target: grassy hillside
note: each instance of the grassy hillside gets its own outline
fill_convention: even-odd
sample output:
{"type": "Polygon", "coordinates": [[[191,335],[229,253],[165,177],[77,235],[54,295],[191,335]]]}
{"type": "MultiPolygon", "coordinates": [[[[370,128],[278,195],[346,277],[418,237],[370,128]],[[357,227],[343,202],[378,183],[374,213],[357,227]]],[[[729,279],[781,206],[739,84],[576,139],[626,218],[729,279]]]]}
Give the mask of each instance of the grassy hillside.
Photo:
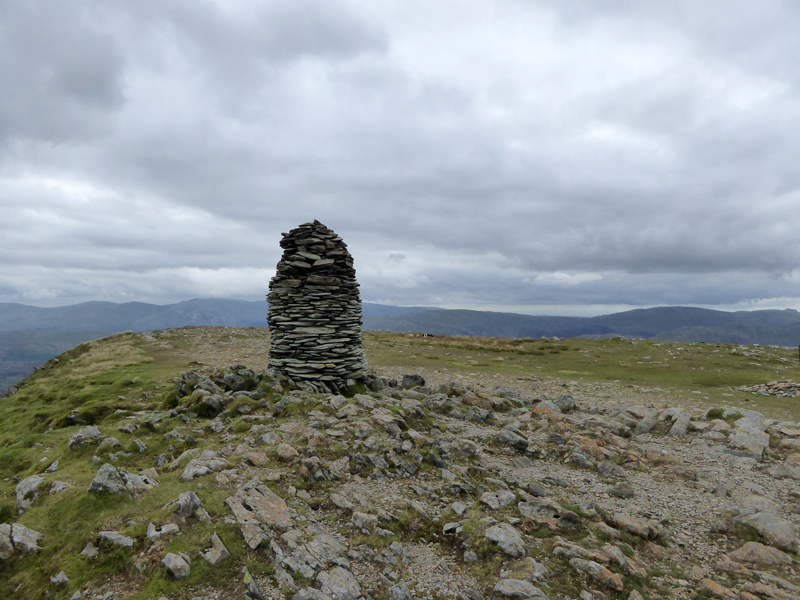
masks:
{"type": "Polygon", "coordinates": [[[410,371],[421,368],[437,371],[444,377],[474,373],[477,377],[490,378],[495,374],[521,377],[530,376],[600,382],[616,382],[626,385],[660,389],[674,396],[715,404],[728,404],[782,411],[800,420],[800,400],[758,396],[735,391],[730,388],[784,379],[800,380],[797,351],[792,349],[750,346],[745,349],[733,344],[673,343],[646,340],[606,339],[564,339],[557,341],[538,339],[508,339],[366,332],[364,336],[370,364],[379,367],[394,367],[410,371]]]}
{"type": "MultiPolygon", "coordinates": [[[[233,565],[247,564],[256,575],[266,567],[257,554],[244,551],[237,528],[219,525],[215,529],[236,558],[212,570],[199,559],[188,580],[173,582],[154,566],[144,567],[159,575],[141,578],[133,565],[147,555],[142,548],[103,554],[97,562],[86,561],[79,553],[102,529],[113,529],[141,540],[148,521],[164,522],[171,513],[163,508],[187,486],[179,480],[179,471],[162,471],[158,486],[132,503],[85,493],[99,465],[90,460],[93,452],[108,457],[95,447],[69,450],[66,441],[82,427],[75,422],[95,423],[122,442],[116,465],[134,473],[153,466],[157,455],[170,452],[175,455],[194,446],[188,443],[174,444],[163,436],[182,424],[164,412],[178,403],[171,381],[186,369],[212,373],[240,360],[260,371],[266,365],[268,344],[266,330],[199,327],[145,334],[125,333],[84,343],[60,356],[58,364],[33,374],[15,396],[0,400],[0,522],[16,522],[49,533],[37,555],[0,564],[0,592],[5,597],[39,597],[40,590],[50,590],[53,598],[67,598],[75,588],[115,580],[137,580],[138,591],[124,597],[149,598],[161,596],[190,598],[199,583],[232,581],[238,577],[233,565]],[[23,515],[16,515],[14,488],[21,479],[40,473],[57,460],[61,465],[55,476],[76,485],[55,495],[44,495],[23,515]],[[135,435],[116,430],[147,410],[164,416],[156,423],[145,452],[140,452],[134,443],[135,435]],[[54,591],[48,580],[56,568],[68,570],[72,581],[69,593],[54,591]]],[[[363,336],[369,363],[381,373],[429,371],[445,381],[465,376],[492,383],[494,376],[584,381],[655,389],[676,399],[687,398],[711,407],[737,405],[799,420],[798,399],[756,396],[731,390],[732,386],[760,383],[776,379],[800,379],[795,352],[778,348],[739,348],[730,345],[680,344],[618,339],[601,340],[567,339],[559,341],[428,336],[367,331],[363,336]]],[[[177,538],[157,542],[158,555],[202,546],[213,529],[199,523],[177,538]]],[[[224,497],[231,492],[214,486],[194,487],[209,512],[225,515],[224,497]]],[[[248,431],[254,421],[234,411],[225,427],[238,434],[248,431]]],[[[273,405],[277,397],[266,384],[266,404],[273,405]]],[[[224,444],[221,440],[202,447],[219,450],[224,444]]]]}
{"type": "MultiPolygon", "coordinates": [[[[28,375],[39,365],[82,342],[124,331],[150,331],[189,326],[266,327],[266,314],[268,307],[266,303],[223,299],[197,299],[169,305],[158,305],[136,302],[121,304],[106,302],[90,302],[64,307],[42,308],[10,303],[0,303],[0,394],[28,375]]],[[[420,307],[397,307],[363,303],[364,317],[393,315],[430,309],[420,307]]]]}
{"type": "Polygon", "coordinates": [[[74,347],[83,342],[106,336],[109,333],[97,331],[80,331],[76,332],[0,332],[0,393],[4,392],[6,388],[20,381],[31,373],[37,367],[54,357],[74,347]]]}

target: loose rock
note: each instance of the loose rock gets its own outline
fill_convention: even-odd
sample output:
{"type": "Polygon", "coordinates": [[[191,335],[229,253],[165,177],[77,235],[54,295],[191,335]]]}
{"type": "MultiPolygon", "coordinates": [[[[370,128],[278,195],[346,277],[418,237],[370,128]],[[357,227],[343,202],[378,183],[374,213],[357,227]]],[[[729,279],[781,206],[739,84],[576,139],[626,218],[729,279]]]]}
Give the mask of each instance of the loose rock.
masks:
{"type": "Polygon", "coordinates": [[[15,523],[5,523],[0,525],[0,560],[6,560],[16,553],[25,553],[32,554],[42,549],[37,544],[42,536],[42,534],[21,524],[15,523]]]}
{"type": "Polygon", "coordinates": [[[183,579],[189,576],[191,568],[191,561],[188,554],[182,552],[180,553],[168,553],[162,561],[162,563],[173,577],[178,580],[183,579]]]}

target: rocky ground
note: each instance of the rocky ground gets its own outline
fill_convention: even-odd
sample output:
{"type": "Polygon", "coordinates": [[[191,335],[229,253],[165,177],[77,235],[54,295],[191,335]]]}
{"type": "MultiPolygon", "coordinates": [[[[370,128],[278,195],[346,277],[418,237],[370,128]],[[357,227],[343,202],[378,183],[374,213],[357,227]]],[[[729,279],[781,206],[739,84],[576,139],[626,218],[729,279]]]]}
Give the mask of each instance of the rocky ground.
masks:
{"type": "MultiPolygon", "coordinates": [[[[262,378],[262,364],[247,365],[249,356],[227,356],[223,348],[209,349],[202,362],[245,364],[231,368],[199,367],[175,380],[180,398],[173,410],[129,412],[122,425],[77,427],[64,450],[91,464],[91,481],[61,480],[57,463],[14,484],[18,511],[23,512],[47,495],[77,486],[81,494],[112,497],[134,504],[168,481],[177,484],[174,501],[152,519],[115,530],[98,530],[86,545],[79,560],[88,565],[105,553],[118,552],[131,567],[103,582],[76,586],[69,565],[52,565],[53,597],[123,599],[138,595],[147,578],[162,576],[178,582],[198,569],[212,572],[248,552],[232,580],[168,589],[164,598],[290,598],[301,600],[478,598],[551,599],[655,598],[800,599],[797,563],[800,540],[800,424],[737,408],[704,406],[673,400],[665,391],[527,377],[451,378],[440,372],[378,372],[371,390],[349,399],[338,395],[252,391],[262,378]],[[149,463],[136,470],[119,467],[129,449],[119,439],[131,439],[149,463]],[[185,536],[183,551],[168,551],[164,542],[185,536]],[[212,493],[224,496],[223,505],[203,501],[212,493]],[[213,533],[199,541],[190,534],[200,528],[213,533]],[[167,442],[167,451],[151,456],[149,449],[167,442]]],[[[0,561],[22,560],[46,543],[59,543],[51,533],[11,522],[0,526],[0,561]]]]}

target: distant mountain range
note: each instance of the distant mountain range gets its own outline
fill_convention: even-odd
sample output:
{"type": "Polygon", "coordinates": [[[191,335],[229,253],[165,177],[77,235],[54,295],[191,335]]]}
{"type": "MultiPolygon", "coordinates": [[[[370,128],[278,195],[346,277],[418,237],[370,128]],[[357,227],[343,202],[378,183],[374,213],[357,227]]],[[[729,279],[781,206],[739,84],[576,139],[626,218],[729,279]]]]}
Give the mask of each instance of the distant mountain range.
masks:
{"type": "Polygon", "coordinates": [[[364,318],[364,329],[400,332],[423,332],[428,334],[520,338],[561,337],[614,337],[618,336],[666,341],[750,344],[793,346],[800,344],[800,312],[792,309],[727,312],[687,307],[647,308],[594,317],[557,317],[463,310],[431,310],[364,318]]]}
{"type": "MultiPolygon", "coordinates": [[[[12,303],[0,303],[0,332],[28,331],[69,332],[91,330],[112,333],[129,330],[139,332],[190,326],[265,327],[268,305],[263,301],[259,302],[224,299],[194,299],[174,304],[160,305],[137,302],[119,304],[109,302],[93,301],[62,307],[44,308],[12,303]]],[[[362,309],[365,319],[387,317],[420,311],[438,310],[427,307],[400,307],[368,303],[363,303],[362,309]]]]}
{"type": "MultiPolygon", "coordinates": [[[[612,337],[619,336],[681,342],[701,342],[797,346],[800,342],[800,313],[793,309],[727,312],[685,307],[669,307],[635,310],[595,317],[556,317],[464,310],[448,310],[425,307],[398,307],[363,302],[364,329],[451,335],[519,338],[561,337],[612,337]]],[[[0,302],[0,392],[28,374],[37,366],[82,342],[127,330],[140,332],[188,326],[266,327],[267,303],[222,299],[196,299],[169,305],[158,305],[135,302],[120,304],[93,301],[65,307],[43,308],[0,302]]]]}

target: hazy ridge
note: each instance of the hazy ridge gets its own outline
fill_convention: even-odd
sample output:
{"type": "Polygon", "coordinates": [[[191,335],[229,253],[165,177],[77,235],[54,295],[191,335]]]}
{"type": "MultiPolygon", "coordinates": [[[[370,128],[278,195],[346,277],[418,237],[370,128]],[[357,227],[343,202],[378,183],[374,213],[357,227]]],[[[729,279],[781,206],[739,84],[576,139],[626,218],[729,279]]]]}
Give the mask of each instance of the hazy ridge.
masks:
{"type": "Polygon", "coordinates": [[[365,329],[394,331],[399,333],[422,332],[431,334],[518,338],[560,337],[610,337],[619,336],[667,341],[751,344],[793,346],[800,344],[800,313],[794,309],[728,312],[688,307],[661,307],[648,309],[639,309],[595,317],[556,317],[462,310],[437,310],[378,317],[365,317],[365,329]]]}
{"type": "MultiPolygon", "coordinates": [[[[666,307],[634,310],[595,317],[534,316],[510,313],[464,310],[448,310],[425,307],[399,307],[363,302],[364,330],[388,330],[396,333],[419,332],[440,335],[514,338],[571,337],[611,337],[620,336],[664,341],[726,343],[796,346],[800,343],[800,312],[791,309],[729,312],[687,307],[666,307]]],[[[119,304],[95,301],[61,307],[43,308],[11,303],[0,303],[0,391],[20,380],[39,365],[82,342],[123,331],[142,332],[189,326],[266,327],[267,302],[220,299],[194,299],[169,305],[159,305],[137,302],[119,304]]]]}

